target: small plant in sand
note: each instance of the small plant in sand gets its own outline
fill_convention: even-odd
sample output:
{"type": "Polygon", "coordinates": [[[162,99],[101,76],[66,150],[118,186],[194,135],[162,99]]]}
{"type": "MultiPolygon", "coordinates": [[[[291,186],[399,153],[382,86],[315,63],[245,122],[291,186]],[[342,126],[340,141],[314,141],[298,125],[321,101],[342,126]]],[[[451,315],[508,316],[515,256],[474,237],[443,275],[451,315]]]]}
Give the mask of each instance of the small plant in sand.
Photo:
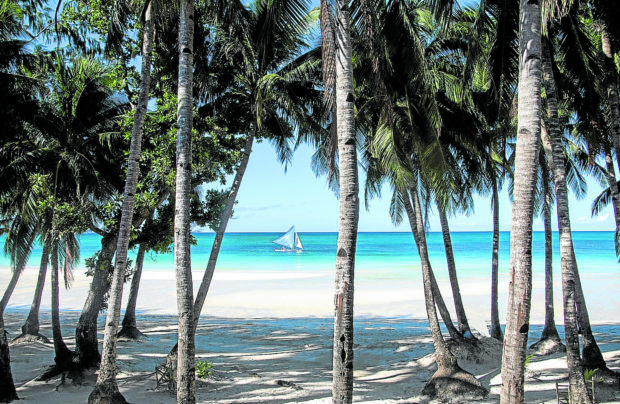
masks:
{"type": "Polygon", "coordinates": [[[531,355],[527,355],[525,359],[524,366],[527,367],[531,360],[534,356],[533,354],[529,354],[531,355]]]}
{"type": "Polygon", "coordinates": [[[199,378],[207,378],[210,376],[212,367],[212,362],[202,361],[197,361],[196,364],[196,373],[199,378]]]}
{"type": "Polygon", "coordinates": [[[598,369],[585,369],[584,372],[584,376],[585,380],[589,382],[596,381],[595,376],[596,372],[597,374],[598,369]]]}

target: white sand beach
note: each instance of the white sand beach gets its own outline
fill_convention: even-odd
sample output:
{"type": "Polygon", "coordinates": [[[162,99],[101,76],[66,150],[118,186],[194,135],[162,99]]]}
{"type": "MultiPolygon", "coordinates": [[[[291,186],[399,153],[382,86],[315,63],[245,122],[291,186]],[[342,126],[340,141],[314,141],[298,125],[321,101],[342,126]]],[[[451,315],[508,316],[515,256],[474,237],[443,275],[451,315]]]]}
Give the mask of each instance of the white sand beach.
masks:
{"type": "MultiPolygon", "coordinates": [[[[229,271],[216,273],[197,334],[197,359],[212,362],[212,375],[207,379],[197,381],[197,403],[303,402],[328,403],[331,395],[332,279],[319,272],[290,276],[281,273],[229,271]]],[[[432,342],[426,321],[421,285],[380,281],[356,284],[355,375],[355,402],[427,403],[419,393],[434,371],[432,342]]],[[[175,403],[175,396],[163,388],[156,388],[155,365],[162,363],[176,339],[176,297],[172,272],[144,271],[138,303],[138,326],[148,337],[138,342],[120,341],[118,345],[119,387],[128,401],[134,403],[175,403]]],[[[33,381],[53,360],[54,354],[52,345],[11,345],[12,370],[20,398],[25,403],[52,403],[85,402],[95,382],[94,375],[77,386],[59,377],[48,382],[33,381]]],[[[619,277],[600,279],[594,276],[583,280],[596,338],[610,368],[620,372],[620,318],[617,313],[619,277]]],[[[534,357],[527,366],[526,397],[528,403],[555,403],[555,382],[566,379],[566,361],[562,354],[546,357],[534,357]]],[[[478,377],[491,392],[483,403],[499,402],[501,346],[486,339],[480,358],[460,358],[460,365],[478,377]]],[[[12,337],[18,335],[29,308],[36,279],[36,268],[28,268],[22,276],[5,315],[6,327],[12,337]]],[[[484,336],[490,298],[486,281],[467,279],[460,285],[471,325],[484,336]]],[[[74,328],[87,292],[89,280],[78,271],[71,290],[61,290],[63,333],[70,348],[74,340],[74,328]]],[[[535,342],[540,334],[544,320],[541,280],[535,276],[530,343],[535,342]]],[[[42,333],[51,336],[49,316],[49,290],[43,296],[42,333]]],[[[601,387],[597,402],[620,402],[620,391],[601,387]]],[[[556,322],[562,325],[560,286],[558,282],[556,289],[556,322]]],[[[5,287],[10,275],[8,267],[0,270],[0,289],[5,287]]],[[[441,284],[449,303],[449,285],[441,284]]],[[[196,272],[194,278],[197,287],[203,274],[196,272]]],[[[505,301],[500,302],[500,313],[505,313],[505,301]]],[[[506,290],[507,285],[500,282],[500,291],[506,290]]],[[[100,315],[100,332],[105,317],[100,315]]]]}

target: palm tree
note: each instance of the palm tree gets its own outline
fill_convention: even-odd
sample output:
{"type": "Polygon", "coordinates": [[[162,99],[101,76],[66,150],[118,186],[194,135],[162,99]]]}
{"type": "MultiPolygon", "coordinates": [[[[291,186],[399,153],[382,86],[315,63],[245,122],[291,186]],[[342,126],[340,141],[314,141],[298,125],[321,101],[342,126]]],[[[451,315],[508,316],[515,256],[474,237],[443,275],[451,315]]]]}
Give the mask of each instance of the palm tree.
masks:
{"type": "Polygon", "coordinates": [[[534,195],[539,147],[541,114],[540,91],[541,62],[542,56],[540,31],[541,23],[541,9],[538,3],[521,1],[520,8],[519,49],[519,79],[518,112],[519,127],[517,136],[515,168],[514,197],[511,231],[510,285],[509,290],[507,320],[502,359],[502,386],[500,398],[502,404],[524,402],[524,377],[525,355],[528,332],[531,297],[531,254],[534,195]]]}
{"type": "Polygon", "coordinates": [[[195,355],[193,289],[191,266],[190,243],[190,206],[191,179],[192,169],[191,164],[192,158],[191,141],[193,106],[192,88],[193,84],[193,65],[194,7],[193,0],[182,0],[180,12],[179,47],[178,102],[177,162],[176,169],[175,224],[174,228],[175,234],[174,249],[177,293],[178,325],[177,393],[177,402],[181,404],[195,403],[195,355]]]}
{"type": "Polygon", "coordinates": [[[335,16],[327,12],[328,6],[326,0],[322,0],[322,27],[330,27],[331,38],[323,31],[323,43],[331,41],[334,48],[333,59],[324,59],[324,66],[335,65],[334,88],[329,88],[331,83],[326,83],[326,87],[335,93],[335,114],[338,151],[340,203],[339,210],[340,214],[337,248],[334,300],[335,304],[333,344],[333,367],[332,400],[336,403],[351,403],[353,396],[353,311],[355,258],[359,212],[359,190],[354,113],[354,102],[351,36],[350,28],[351,22],[349,4],[343,0],[337,0],[335,4],[335,16]]]}
{"type": "MultiPolygon", "coordinates": [[[[216,98],[206,105],[220,114],[230,113],[226,109],[233,92],[236,112],[245,115],[236,129],[246,134],[245,146],[222,213],[212,246],[209,260],[194,301],[194,318],[196,327],[210,286],[222,242],[249,160],[255,138],[267,138],[273,142],[283,162],[290,158],[287,141],[293,137],[293,128],[297,128],[297,135],[301,137],[318,130],[318,124],[313,121],[310,105],[318,103],[311,97],[319,92],[312,89],[312,77],[318,64],[315,50],[304,52],[307,45],[300,39],[308,29],[310,21],[306,12],[307,2],[303,0],[270,3],[258,0],[247,6],[238,1],[228,3],[225,11],[214,11],[215,25],[218,31],[215,41],[212,60],[220,63],[212,69],[218,71],[222,80],[203,97],[216,98]],[[236,83],[228,83],[232,70],[236,83]]],[[[198,74],[204,83],[215,73],[209,70],[204,77],[201,69],[198,74]]]]}
{"type": "Polygon", "coordinates": [[[557,92],[551,66],[551,53],[546,46],[543,52],[543,68],[546,94],[549,112],[550,132],[546,141],[550,143],[551,154],[547,156],[553,173],[555,190],[557,200],[556,204],[560,237],[560,244],[564,306],[564,317],[567,353],[567,361],[569,376],[571,401],[582,403],[590,403],[591,399],[587,393],[579,352],[579,345],[577,303],[578,299],[577,294],[578,274],[571,233],[563,151],[560,140],[560,127],[558,119],[557,92]]]}
{"type": "Polygon", "coordinates": [[[554,198],[552,193],[551,176],[545,155],[549,155],[551,152],[550,146],[545,140],[548,138],[546,126],[544,122],[541,129],[544,154],[541,148],[539,177],[540,187],[542,191],[541,199],[542,199],[541,213],[543,220],[545,240],[545,324],[540,340],[530,346],[530,349],[536,351],[540,354],[547,355],[557,352],[566,352],[566,347],[562,343],[556,327],[554,317],[553,278],[553,270],[552,263],[553,253],[551,211],[554,198]]]}
{"type": "Polygon", "coordinates": [[[116,383],[116,342],[118,326],[120,319],[120,310],[125,272],[127,264],[127,253],[132,227],[135,195],[138,181],[139,167],[143,129],[150,89],[150,74],[154,28],[152,8],[153,3],[149,3],[146,9],[143,29],[144,33],[142,56],[142,70],[140,92],[134,118],[128,162],[126,185],[123,196],[123,205],[116,251],[115,267],[112,280],[102,352],[102,360],[96,385],[89,397],[89,403],[106,402],[111,399],[120,402],[124,401],[116,383]]]}

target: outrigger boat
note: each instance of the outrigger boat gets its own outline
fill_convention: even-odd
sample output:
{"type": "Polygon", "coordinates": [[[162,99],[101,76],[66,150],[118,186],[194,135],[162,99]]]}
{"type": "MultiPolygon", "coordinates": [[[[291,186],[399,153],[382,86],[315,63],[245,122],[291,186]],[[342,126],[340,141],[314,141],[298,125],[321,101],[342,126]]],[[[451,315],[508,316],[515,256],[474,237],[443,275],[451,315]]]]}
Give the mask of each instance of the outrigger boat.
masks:
{"type": "Polygon", "coordinates": [[[279,252],[303,252],[303,246],[300,239],[298,234],[295,230],[294,224],[288,231],[278,238],[271,242],[282,246],[278,249],[273,250],[279,252]]]}

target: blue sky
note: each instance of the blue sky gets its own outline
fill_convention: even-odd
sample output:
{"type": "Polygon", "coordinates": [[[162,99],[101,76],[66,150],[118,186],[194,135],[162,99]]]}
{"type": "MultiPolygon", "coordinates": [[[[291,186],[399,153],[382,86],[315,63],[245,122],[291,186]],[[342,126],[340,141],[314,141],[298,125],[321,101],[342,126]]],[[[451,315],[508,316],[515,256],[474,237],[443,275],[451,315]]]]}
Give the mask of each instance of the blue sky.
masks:
{"type": "MultiPolygon", "coordinates": [[[[338,214],[339,202],[333,192],[328,189],[325,178],[316,178],[310,166],[312,151],[309,146],[303,145],[296,151],[292,162],[285,173],[284,167],[279,163],[271,145],[265,141],[254,145],[249,164],[238,195],[234,218],[229,223],[227,232],[276,232],[285,231],[294,224],[299,232],[335,232],[338,228],[338,214]]],[[[582,230],[614,230],[613,215],[611,208],[607,208],[600,216],[592,218],[590,214],[591,199],[602,190],[595,182],[589,180],[588,197],[580,201],[571,196],[570,203],[572,229],[577,231],[582,230]]],[[[391,222],[388,209],[391,194],[389,189],[385,187],[382,198],[370,201],[369,211],[363,204],[363,193],[360,193],[362,204],[360,213],[359,230],[363,232],[380,231],[410,231],[407,221],[396,228],[391,222]]],[[[451,218],[451,231],[490,231],[492,227],[491,206],[489,198],[477,196],[475,204],[476,213],[469,216],[461,215],[451,218]]],[[[500,202],[500,225],[502,230],[510,230],[511,206],[507,195],[504,189],[500,202]]],[[[430,218],[430,231],[440,231],[439,220],[434,213],[430,218]]],[[[534,230],[543,230],[542,218],[534,218],[534,230]]]]}

